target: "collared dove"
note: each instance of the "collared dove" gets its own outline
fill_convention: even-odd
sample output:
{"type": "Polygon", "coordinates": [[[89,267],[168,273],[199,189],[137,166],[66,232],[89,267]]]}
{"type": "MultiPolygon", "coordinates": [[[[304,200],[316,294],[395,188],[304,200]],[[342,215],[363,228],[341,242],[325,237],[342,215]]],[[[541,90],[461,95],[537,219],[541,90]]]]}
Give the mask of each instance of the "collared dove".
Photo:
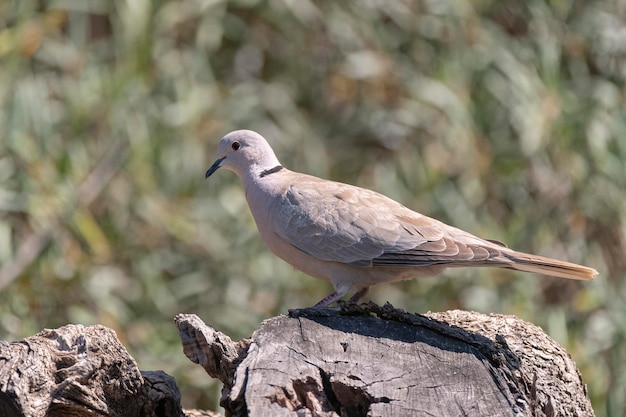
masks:
{"type": "Polygon", "coordinates": [[[238,129],[220,139],[216,160],[206,173],[206,179],[221,167],[237,173],[243,183],[246,198],[262,239],[272,252],[297,269],[311,276],[331,282],[336,290],[313,307],[324,307],[340,299],[348,293],[355,293],[350,300],[357,301],[365,295],[369,287],[376,284],[439,274],[447,267],[500,267],[570,279],[589,280],[597,276],[597,271],[591,268],[550,258],[515,251],[496,241],[483,239],[411,210],[393,200],[374,191],[291,171],[283,167],[265,138],[254,131],[238,129]]]}

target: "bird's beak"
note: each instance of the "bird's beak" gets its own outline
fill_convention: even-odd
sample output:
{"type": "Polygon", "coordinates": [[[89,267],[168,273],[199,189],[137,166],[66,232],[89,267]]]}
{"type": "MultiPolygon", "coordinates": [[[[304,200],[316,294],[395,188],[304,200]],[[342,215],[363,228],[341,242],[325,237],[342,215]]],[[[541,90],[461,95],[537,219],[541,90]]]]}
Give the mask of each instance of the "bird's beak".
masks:
{"type": "Polygon", "coordinates": [[[221,158],[219,158],[217,159],[210,168],[206,171],[205,178],[206,178],[210,177],[213,173],[219,169],[220,167],[221,162],[227,157],[225,156],[221,158]]]}

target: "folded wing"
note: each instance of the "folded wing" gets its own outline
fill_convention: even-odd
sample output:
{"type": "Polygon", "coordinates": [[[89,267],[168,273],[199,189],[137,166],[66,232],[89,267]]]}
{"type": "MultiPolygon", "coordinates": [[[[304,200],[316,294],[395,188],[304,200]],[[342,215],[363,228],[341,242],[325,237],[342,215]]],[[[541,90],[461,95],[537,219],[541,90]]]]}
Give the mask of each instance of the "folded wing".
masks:
{"type": "Polygon", "coordinates": [[[415,212],[392,200],[373,191],[335,182],[327,181],[301,174],[300,178],[289,186],[278,202],[275,230],[284,239],[300,250],[319,259],[361,266],[420,266],[441,265],[450,267],[463,266],[494,266],[573,279],[591,279],[598,274],[594,269],[563,261],[514,251],[497,241],[481,239],[471,234],[415,212]]]}

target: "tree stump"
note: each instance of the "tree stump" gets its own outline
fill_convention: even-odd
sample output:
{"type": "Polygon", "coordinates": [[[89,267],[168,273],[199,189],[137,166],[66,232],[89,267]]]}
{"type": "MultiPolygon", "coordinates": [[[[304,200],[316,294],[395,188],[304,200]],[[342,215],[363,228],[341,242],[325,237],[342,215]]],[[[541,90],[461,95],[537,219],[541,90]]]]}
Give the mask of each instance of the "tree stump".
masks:
{"type": "Polygon", "coordinates": [[[0,416],[5,417],[85,417],[89,416],[126,417],[178,417],[184,415],[180,405],[180,394],[173,378],[160,371],[139,371],[134,360],[120,343],[114,331],[103,326],[68,325],[55,330],[46,330],[26,339],[11,343],[0,341],[0,416]]]}
{"type": "Polygon", "coordinates": [[[511,316],[455,311],[423,315],[409,314],[388,305],[381,307],[371,303],[359,306],[344,304],[340,310],[301,310],[266,320],[250,339],[236,342],[204,323],[195,315],[178,315],[176,319],[185,354],[224,384],[221,402],[228,416],[433,416],[594,416],[579,372],[567,352],[537,327],[511,316]]]}
{"type": "MultiPolygon", "coordinates": [[[[229,416],[536,416],[594,416],[578,370],[565,351],[537,327],[511,316],[489,315],[460,311],[419,315],[405,313],[388,305],[381,307],[371,303],[366,305],[343,304],[340,309],[292,311],[289,315],[266,320],[251,338],[236,342],[207,325],[194,315],[178,315],[176,319],[185,354],[224,384],[221,403],[229,416]]],[[[19,342],[0,342],[0,417],[85,416],[135,417],[214,416],[213,412],[181,409],[179,392],[172,378],[160,371],[141,372],[112,331],[102,326],[69,325],[55,330],[46,330],[19,342]]]]}

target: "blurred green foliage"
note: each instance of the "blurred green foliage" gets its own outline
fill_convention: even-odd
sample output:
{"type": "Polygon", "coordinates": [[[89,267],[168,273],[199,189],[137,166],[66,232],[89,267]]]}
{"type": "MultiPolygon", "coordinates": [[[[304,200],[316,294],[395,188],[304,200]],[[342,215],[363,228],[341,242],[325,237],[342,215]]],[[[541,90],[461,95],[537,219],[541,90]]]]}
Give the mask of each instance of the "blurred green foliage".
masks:
{"type": "Polygon", "coordinates": [[[378,190],[412,208],[485,237],[500,239],[514,248],[595,266],[602,275],[592,283],[579,283],[500,270],[453,270],[441,277],[381,286],[371,291],[371,298],[415,312],[456,308],[512,314],[540,325],[569,350],[582,372],[598,416],[624,416],[626,398],[626,300],[624,224],[626,213],[626,3],[605,1],[391,1],[329,2],[305,0],[64,1],[4,0],[0,10],[0,339],[13,340],[68,323],[101,323],[114,329],[143,369],[162,369],[178,378],[186,407],[217,407],[220,387],[183,357],[172,319],[177,312],[193,312],[235,338],[247,337],[265,318],[316,302],[332,290],[329,285],[297,273],[262,247],[237,178],[224,170],[206,182],[203,173],[212,162],[218,139],[232,129],[251,128],[267,136],[286,167],[378,190]]]}

